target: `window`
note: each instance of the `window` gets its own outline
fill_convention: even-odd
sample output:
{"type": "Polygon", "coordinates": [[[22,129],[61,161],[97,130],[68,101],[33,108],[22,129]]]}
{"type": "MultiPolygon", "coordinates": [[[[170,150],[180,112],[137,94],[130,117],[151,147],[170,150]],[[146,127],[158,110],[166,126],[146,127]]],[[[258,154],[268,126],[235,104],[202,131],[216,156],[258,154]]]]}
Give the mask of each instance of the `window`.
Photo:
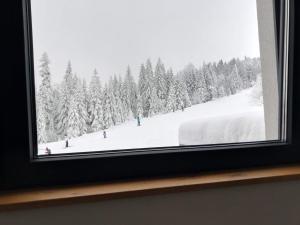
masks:
{"type": "Polygon", "coordinates": [[[255,166],[297,161],[299,157],[296,147],[297,132],[290,132],[298,127],[290,115],[298,110],[292,103],[292,97],[299,92],[291,86],[297,84],[296,78],[292,84],[293,72],[293,1],[271,1],[249,0],[241,2],[236,0],[224,1],[167,0],[139,1],[78,1],[23,0],[22,4],[12,1],[17,16],[14,20],[16,27],[13,33],[11,52],[15,53],[16,66],[12,67],[21,82],[16,85],[12,78],[7,78],[7,89],[17,90],[12,94],[7,114],[15,119],[5,122],[8,131],[2,166],[9,169],[12,164],[16,170],[5,169],[3,187],[12,187],[79,182],[181,173],[255,166]],[[23,178],[13,176],[21,173],[23,178]]]}
{"type": "Polygon", "coordinates": [[[35,91],[35,116],[37,131],[38,155],[46,155],[85,152],[102,152],[122,150],[133,151],[139,149],[162,149],[166,147],[190,146],[284,140],[285,136],[279,133],[285,129],[279,126],[281,119],[280,109],[281,97],[286,95],[279,85],[283,85],[285,73],[278,73],[276,58],[275,25],[272,4],[254,0],[241,1],[233,0],[225,3],[221,0],[210,2],[194,0],[184,1],[180,0],[124,1],[71,1],[31,0],[32,28],[33,68],[35,91]]]}

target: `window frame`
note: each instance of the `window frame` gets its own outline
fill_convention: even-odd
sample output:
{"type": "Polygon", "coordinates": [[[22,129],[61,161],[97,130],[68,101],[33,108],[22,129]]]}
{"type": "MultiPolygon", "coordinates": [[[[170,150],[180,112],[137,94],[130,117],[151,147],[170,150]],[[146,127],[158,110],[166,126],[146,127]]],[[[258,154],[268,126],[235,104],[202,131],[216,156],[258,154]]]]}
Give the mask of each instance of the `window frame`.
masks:
{"type": "MultiPolygon", "coordinates": [[[[15,141],[15,132],[12,127],[5,123],[5,128],[7,132],[4,149],[1,153],[2,163],[0,173],[3,178],[0,188],[11,188],[30,187],[38,185],[49,185],[66,184],[134,178],[144,178],[158,176],[166,176],[178,174],[187,174],[209,171],[215,171],[229,169],[237,169],[261,166],[300,162],[300,154],[297,150],[300,145],[300,128],[296,117],[292,118],[292,114],[297,115],[299,111],[299,107],[292,96],[300,96],[299,90],[297,88],[298,78],[292,74],[297,69],[294,63],[294,10],[295,5],[294,0],[289,0],[290,5],[288,45],[288,68],[284,68],[284,63],[279,63],[280,75],[286,69],[288,73],[286,84],[288,88],[287,99],[287,119],[286,140],[236,144],[228,144],[161,148],[118,151],[112,151],[76,154],[64,154],[37,158],[34,146],[36,145],[35,119],[34,83],[33,68],[32,39],[30,11],[30,0],[13,0],[9,3],[16,16],[8,26],[16,25],[10,35],[10,41],[14,46],[11,51],[16,57],[10,77],[6,78],[8,83],[3,89],[8,92],[15,81],[12,76],[18,75],[18,91],[12,94],[11,100],[15,103],[8,106],[6,111],[7,115],[20,117],[16,122],[22,130],[17,135],[19,142],[15,141]]],[[[284,0],[275,0],[276,23],[281,25],[281,29],[277,30],[278,62],[283,62],[284,46],[283,38],[285,34],[282,21],[285,16],[284,0]]]]}

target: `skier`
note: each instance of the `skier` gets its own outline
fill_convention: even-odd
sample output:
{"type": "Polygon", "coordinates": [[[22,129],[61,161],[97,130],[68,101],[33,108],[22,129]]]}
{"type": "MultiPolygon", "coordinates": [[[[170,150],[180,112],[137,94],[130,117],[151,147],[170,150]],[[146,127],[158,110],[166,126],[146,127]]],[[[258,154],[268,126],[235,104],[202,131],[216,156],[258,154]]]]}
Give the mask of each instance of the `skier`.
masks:
{"type": "Polygon", "coordinates": [[[47,146],[46,149],[46,154],[51,155],[51,151],[47,146]]]}
{"type": "Polygon", "coordinates": [[[106,140],[107,137],[105,129],[103,132],[103,136],[106,140]]]}
{"type": "Polygon", "coordinates": [[[137,125],[140,126],[141,126],[140,119],[139,115],[138,117],[137,115],[137,125]]]}
{"type": "Polygon", "coordinates": [[[69,146],[68,138],[65,143],[65,148],[68,148],[69,146]]]}

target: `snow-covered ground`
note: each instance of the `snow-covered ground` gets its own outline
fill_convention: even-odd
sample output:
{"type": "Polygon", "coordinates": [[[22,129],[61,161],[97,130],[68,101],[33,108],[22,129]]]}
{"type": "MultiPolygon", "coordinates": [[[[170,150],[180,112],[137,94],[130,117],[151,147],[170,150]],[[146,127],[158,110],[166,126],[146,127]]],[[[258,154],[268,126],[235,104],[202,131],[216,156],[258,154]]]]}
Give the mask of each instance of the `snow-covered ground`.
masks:
{"type": "Polygon", "coordinates": [[[141,148],[158,147],[177,146],[180,144],[190,144],[185,142],[188,140],[187,136],[181,137],[183,143],[179,143],[179,129],[181,125],[186,127],[187,124],[202,124],[206,121],[211,121],[216,125],[211,125],[218,129],[214,135],[210,126],[209,122],[205,122],[205,127],[201,128],[198,127],[193,134],[199,135],[199,142],[195,142],[195,144],[204,143],[230,143],[235,140],[240,141],[245,141],[249,140],[254,141],[264,140],[264,119],[263,106],[256,103],[253,99],[253,87],[232,96],[222,98],[203,104],[195,105],[182,111],[159,115],[149,118],[143,118],[141,121],[141,126],[137,126],[137,121],[133,120],[111,128],[107,130],[107,138],[103,139],[103,132],[97,132],[84,135],[80,137],[69,140],[70,148],[65,148],[65,142],[61,141],[39,145],[39,155],[45,154],[46,146],[50,149],[52,154],[100,151],[141,148]],[[226,138],[220,137],[220,130],[227,128],[232,126],[236,131],[232,132],[236,136],[234,140],[230,135],[226,138]],[[236,121],[234,127],[225,122],[229,117],[229,121],[236,121]],[[210,131],[209,135],[203,136],[199,134],[199,129],[203,135],[210,131]],[[206,142],[202,141],[209,137],[206,142]]]}

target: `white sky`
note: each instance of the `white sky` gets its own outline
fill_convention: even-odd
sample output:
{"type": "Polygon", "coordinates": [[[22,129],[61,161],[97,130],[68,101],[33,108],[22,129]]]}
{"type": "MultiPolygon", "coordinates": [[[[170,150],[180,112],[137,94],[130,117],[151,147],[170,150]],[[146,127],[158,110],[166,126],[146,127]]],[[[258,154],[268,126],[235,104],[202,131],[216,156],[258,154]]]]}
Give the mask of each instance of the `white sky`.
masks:
{"type": "Polygon", "coordinates": [[[201,65],[204,61],[208,62],[222,59],[227,60],[233,57],[259,56],[258,30],[256,8],[256,0],[124,0],[31,0],[32,8],[33,31],[35,64],[38,65],[38,61],[43,52],[47,52],[51,61],[50,67],[54,82],[60,82],[64,74],[68,60],[72,62],[73,70],[81,77],[90,78],[95,67],[104,81],[113,74],[124,75],[128,64],[132,67],[133,76],[137,77],[141,63],[145,62],[147,58],[152,59],[153,67],[159,56],[165,65],[172,68],[176,72],[189,63],[193,63],[197,66],[201,65]]]}

